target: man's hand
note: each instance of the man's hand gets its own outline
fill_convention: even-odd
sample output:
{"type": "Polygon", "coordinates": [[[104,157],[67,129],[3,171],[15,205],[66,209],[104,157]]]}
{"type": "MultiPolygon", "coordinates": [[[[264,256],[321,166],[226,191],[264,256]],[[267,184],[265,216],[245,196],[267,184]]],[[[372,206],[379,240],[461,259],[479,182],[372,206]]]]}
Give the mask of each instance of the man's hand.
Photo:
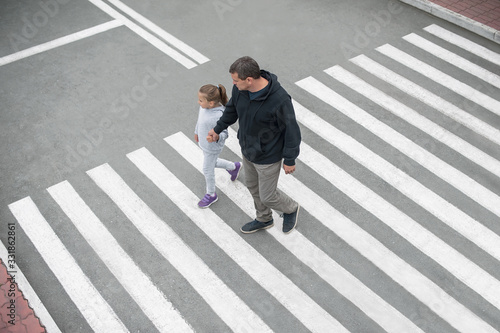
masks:
{"type": "Polygon", "coordinates": [[[208,134],[207,138],[206,138],[208,142],[217,142],[219,140],[219,136],[212,128],[208,133],[208,134]]]}
{"type": "Polygon", "coordinates": [[[291,166],[290,166],[283,164],[283,169],[284,167],[285,174],[292,174],[295,170],[295,165],[291,166]]]}
{"type": "Polygon", "coordinates": [[[197,134],[195,134],[194,137],[195,141],[198,142],[199,142],[199,139],[197,134]]]}

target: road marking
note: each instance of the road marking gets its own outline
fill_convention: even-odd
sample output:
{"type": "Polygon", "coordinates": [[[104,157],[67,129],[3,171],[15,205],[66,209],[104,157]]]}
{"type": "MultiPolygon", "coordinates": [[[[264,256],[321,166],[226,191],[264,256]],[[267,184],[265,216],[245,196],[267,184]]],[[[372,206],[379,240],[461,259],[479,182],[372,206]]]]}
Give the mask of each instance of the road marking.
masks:
{"type": "Polygon", "coordinates": [[[500,102],[485,94],[463,83],[449,75],[429,65],[406,53],[388,44],[376,48],[376,50],[394,60],[408,67],[434,81],[455,92],[498,115],[500,115],[500,102]]]}
{"type": "Polygon", "coordinates": [[[439,58],[469,73],[494,86],[500,89],[500,76],[489,71],[480,66],[475,64],[468,60],[451,52],[436,44],[431,42],[420,36],[412,32],[411,34],[404,36],[403,39],[439,58]]]}
{"type": "MultiPolygon", "coordinates": [[[[386,331],[395,333],[406,332],[422,332],[419,328],[361,282],[305,237],[297,230],[287,236],[277,228],[272,228],[267,231],[294,255],[334,288],[342,294],[386,331]]],[[[255,214],[252,197],[245,186],[240,181],[230,182],[228,173],[224,170],[216,169],[216,184],[230,199],[252,219],[255,214]]],[[[181,132],[179,132],[164,139],[168,144],[202,174],[203,155],[200,149],[181,132]]],[[[272,212],[275,223],[280,220],[276,212],[272,212]]],[[[237,139],[235,133],[231,133],[228,141],[237,139]]]]}
{"type": "Polygon", "coordinates": [[[463,235],[498,260],[500,260],[500,237],[496,234],[415,180],[408,175],[373,152],[350,136],[342,132],[299,104],[294,100],[294,105],[297,118],[300,122],[322,137],[328,142],[340,149],[359,163],[383,179],[399,191],[437,217],[443,222],[463,235]]]}
{"type": "Polygon", "coordinates": [[[80,311],[92,329],[97,332],[129,332],[109,305],[103,298],[96,289],[60,240],[40,212],[30,197],[27,197],[9,205],[10,209],[23,229],[47,264],[54,273],[69,296],[80,311]]]}
{"type": "Polygon", "coordinates": [[[118,20],[113,20],[69,35],[26,49],[4,57],[0,58],[0,66],[25,58],[71,43],[109,30],[123,25],[123,23],[118,20]]]}
{"type": "Polygon", "coordinates": [[[196,61],[200,64],[206,63],[210,60],[199,52],[194,49],[183,42],[162,29],[158,26],[118,0],[107,0],[135,20],[147,28],[152,32],[156,34],[168,43],[175,47],[196,61]]]}
{"type": "MultiPolygon", "coordinates": [[[[180,237],[143,202],[124,181],[107,163],[87,172],[96,184],[110,197],[137,228],[155,247],[184,277],[228,326],[235,332],[240,332],[244,326],[253,332],[271,332],[270,328],[230,289],[220,280],[217,276],[202,260],[199,256],[184,243],[180,237]]],[[[178,332],[179,328],[175,327],[171,331],[178,332]]]]}
{"type": "Polygon", "coordinates": [[[168,331],[185,332],[193,332],[193,330],[162,292],[156,287],[147,275],[142,272],[132,259],[123,249],[112,235],[67,181],[64,181],[47,189],[50,194],[106,265],[160,332],[168,331]]]}
{"type": "Polygon", "coordinates": [[[371,100],[416,127],[442,142],[472,161],[476,163],[500,178],[500,162],[477,148],[461,138],[445,129],[421,115],[419,113],[376,88],[339,66],[334,66],[324,71],[337,80],[371,100]]]}
{"type": "MultiPolygon", "coordinates": [[[[44,305],[20,269],[17,267],[15,276],[15,280],[18,286],[18,289],[22,292],[24,296],[29,302],[29,306],[32,307],[35,314],[40,320],[40,323],[46,328],[47,332],[61,333],[61,331],[44,305]]],[[[6,261],[9,255],[7,249],[0,240],[0,257],[5,259],[5,265],[7,265],[6,261]]]]}
{"type": "Polygon", "coordinates": [[[197,64],[177,51],[166,44],[161,40],[135,23],[130,20],[111,7],[107,4],[100,0],[89,0],[89,1],[112,17],[119,21],[141,37],[164,53],[172,58],[187,68],[190,69],[197,66],[197,64]]]}
{"type": "Polygon", "coordinates": [[[500,216],[500,197],[490,190],[481,185],[471,178],[416,144],[389,126],[383,123],[363,110],[311,76],[296,83],[299,86],[352,119],[403,153],[417,162],[422,166],[450,184],[475,201],[498,216],[500,216]]]}
{"type": "Polygon", "coordinates": [[[500,145],[500,131],[492,126],[468,113],[449,102],[398,74],[392,71],[369,58],[364,55],[361,55],[349,60],[372,74],[403,91],[411,96],[432,107],[454,120],[495,143],[500,145]]]}
{"type": "Polygon", "coordinates": [[[421,251],[434,260],[493,305],[500,310],[500,282],[488,273],[425,228],[346,172],[323,155],[318,152],[302,141],[299,159],[336,187],[403,237],[421,251]]]}
{"type": "Polygon", "coordinates": [[[311,331],[316,332],[334,331],[339,332],[348,332],[345,328],[277,269],[273,266],[258,252],[246,242],[210,209],[199,209],[195,203],[200,199],[181,182],[158,160],[145,147],[126,155],[130,160],[196,224],[203,231],[241,267],[258,283],[272,295],[311,331]]]}
{"type": "MultiPolygon", "coordinates": [[[[318,195],[292,176],[280,178],[279,185],[280,189],[295,200],[315,218],[336,234],[390,277],[446,321],[458,330],[464,333],[482,329],[486,332],[497,332],[493,328],[479,318],[468,309],[451,297],[434,283],[392,252],[371,235],[343,215],[318,195]]],[[[328,133],[328,137],[335,137],[335,131],[331,131],[327,123],[309,111],[305,112],[304,108],[294,101],[294,106],[298,119],[307,118],[318,126],[310,128],[317,133],[328,133]],[[318,131],[319,127],[324,130],[318,131]]],[[[235,140],[228,140],[225,145],[241,157],[241,148],[235,140]]],[[[230,130],[230,137],[234,134],[230,130]]],[[[353,145],[350,149],[356,149],[353,145]]]]}
{"type": "Polygon", "coordinates": [[[470,52],[499,66],[500,66],[500,54],[494,52],[484,47],[465,38],[434,24],[433,24],[423,29],[426,31],[442,39],[470,52]]]}

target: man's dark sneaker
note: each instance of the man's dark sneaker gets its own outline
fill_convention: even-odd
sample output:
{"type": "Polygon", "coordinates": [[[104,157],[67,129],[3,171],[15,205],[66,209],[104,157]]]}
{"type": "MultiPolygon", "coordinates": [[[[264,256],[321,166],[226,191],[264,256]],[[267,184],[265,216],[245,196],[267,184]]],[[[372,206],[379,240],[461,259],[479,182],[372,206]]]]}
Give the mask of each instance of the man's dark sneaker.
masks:
{"type": "Polygon", "coordinates": [[[217,194],[215,193],[214,192],[214,196],[207,194],[198,202],[198,206],[201,208],[207,208],[218,200],[217,194]]]}
{"type": "Polygon", "coordinates": [[[235,169],[233,170],[227,170],[228,172],[231,176],[231,181],[235,181],[238,177],[240,171],[242,167],[242,164],[239,162],[235,162],[235,169]]]}
{"type": "Polygon", "coordinates": [[[284,213],[283,216],[283,232],[287,234],[291,232],[295,227],[297,223],[299,210],[300,209],[300,205],[299,205],[296,211],[292,213],[288,214],[284,213]]]}
{"type": "Polygon", "coordinates": [[[250,222],[241,227],[241,232],[244,233],[254,233],[254,232],[272,227],[274,225],[274,221],[272,220],[271,220],[267,222],[262,222],[255,220],[254,220],[250,222]]]}

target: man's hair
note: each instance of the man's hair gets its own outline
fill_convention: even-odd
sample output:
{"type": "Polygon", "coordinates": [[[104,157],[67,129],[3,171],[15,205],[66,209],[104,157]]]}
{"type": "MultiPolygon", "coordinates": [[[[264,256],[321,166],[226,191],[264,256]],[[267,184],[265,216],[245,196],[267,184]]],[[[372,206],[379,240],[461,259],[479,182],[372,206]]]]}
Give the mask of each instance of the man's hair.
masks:
{"type": "Polygon", "coordinates": [[[261,75],[260,74],[260,68],[257,62],[252,58],[248,56],[244,56],[236,60],[230,67],[229,71],[231,74],[238,73],[238,78],[243,80],[249,77],[251,77],[255,79],[259,79],[261,75]]]}

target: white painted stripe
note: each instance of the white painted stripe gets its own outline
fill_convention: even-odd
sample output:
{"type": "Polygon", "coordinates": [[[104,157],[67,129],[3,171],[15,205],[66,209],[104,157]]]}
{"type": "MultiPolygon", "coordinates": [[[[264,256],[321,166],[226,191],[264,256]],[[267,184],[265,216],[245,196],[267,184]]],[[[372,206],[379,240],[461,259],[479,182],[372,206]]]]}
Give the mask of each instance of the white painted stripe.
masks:
{"type": "MultiPolygon", "coordinates": [[[[272,228],[267,231],[294,255],[334,288],[342,294],[386,331],[395,333],[406,332],[422,332],[419,328],[361,282],[300,233],[297,229],[291,234],[286,235],[278,228],[272,228]]],[[[221,169],[216,169],[216,184],[230,199],[252,219],[256,215],[252,197],[244,185],[240,181],[231,182],[228,173],[221,169]]],[[[165,141],[202,174],[203,154],[199,147],[182,133],[179,132],[164,139],[165,141]]],[[[237,139],[232,129],[227,142],[237,139]]],[[[275,223],[280,220],[276,212],[272,212],[275,223]]]]}
{"type": "MultiPolygon", "coordinates": [[[[104,164],[87,172],[96,183],[118,206],[137,228],[155,247],[184,277],[203,298],[207,303],[234,332],[240,332],[245,328],[255,332],[271,332],[270,328],[230,289],[216,275],[189,246],[187,246],[177,234],[145,204],[109,165],[104,164]]],[[[176,333],[179,329],[173,329],[176,333]]]]}
{"type": "Polygon", "coordinates": [[[500,237],[496,234],[421,184],[399,169],[352,138],[326,122],[313,113],[294,101],[294,105],[297,117],[299,121],[329,142],[337,147],[380,177],[445,223],[474,242],[498,260],[500,260],[500,237]]]}
{"type": "Polygon", "coordinates": [[[440,46],[425,39],[417,34],[412,33],[403,37],[403,39],[441,59],[473,75],[498,88],[500,88],[500,76],[489,71],[480,66],[475,64],[468,60],[451,52],[440,46]]]}
{"type": "Polygon", "coordinates": [[[500,131],[492,126],[456,106],[433,93],[419,86],[400,75],[390,70],[369,58],[363,55],[361,55],[349,60],[352,62],[381,79],[393,85],[411,96],[432,107],[454,120],[499,145],[500,145],[500,131]]]}
{"type": "Polygon", "coordinates": [[[346,172],[302,141],[300,159],[334,186],[350,197],[362,207],[369,211],[374,215],[421,251],[434,260],[500,310],[500,282],[488,273],[425,228],[346,172]]]}
{"type": "Polygon", "coordinates": [[[442,39],[470,52],[499,66],[500,66],[500,54],[494,52],[482,46],[454,33],[436,25],[433,24],[423,29],[426,31],[442,39]]]}
{"type": "Polygon", "coordinates": [[[144,274],[97,217],[76,192],[69,182],[64,181],[47,189],[50,194],[106,265],[160,332],[168,331],[185,332],[193,332],[192,328],[186,322],[166,297],[153,283],[148,276],[144,274]]]}
{"type": "Polygon", "coordinates": [[[143,16],[124,4],[118,0],[107,0],[112,4],[134,19],[138,22],[173,46],[187,55],[199,63],[202,64],[209,61],[209,59],[194,49],[175,37],[164,30],[143,16]]]}
{"type": "Polygon", "coordinates": [[[476,163],[500,178],[500,162],[477,148],[461,138],[436,124],[409,107],[370,85],[353,74],[338,66],[334,66],[324,71],[329,75],[353,89],[411,124],[452,148],[467,158],[476,163]]]}
{"type": "Polygon", "coordinates": [[[72,34],[29,48],[4,57],[0,58],[0,66],[25,58],[62,46],[100,33],[117,27],[123,25],[119,20],[113,20],[72,34]]]}
{"type": "MultiPolygon", "coordinates": [[[[493,328],[479,318],[468,309],[451,297],[434,283],[392,252],[371,235],[343,215],[322,198],[292,176],[280,177],[279,188],[293,199],[299,202],[303,208],[316,219],[339,236],[362,255],[372,262],[396,282],[459,331],[466,333],[475,330],[487,332],[497,332],[493,328]]],[[[327,134],[331,143],[337,136],[333,127],[294,101],[294,106],[298,119],[308,118],[314,125],[311,129],[320,135],[327,134]]],[[[228,139],[225,145],[241,157],[241,150],[238,143],[234,140],[228,139]]],[[[354,143],[350,149],[357,149],[354,143]]]]}
{"type": "Polygon", "coordinates": [[[141,37],[164,53],[172,58],[187,68],[190,69],[197,66],[197,64],[177,51],[166,44],[161,40],[144,29],[124,16],[114,9],[107,4],[100,0],[89,0],[89,1],[112,17],[118,20],[141,37]]]}
{"type": "Polygon", "coordinates": [[[129,332],[109,305],[103,298],[96,289],[52,229],[29,196],[16,202],[8,206],[29,238],[49,267],[54,273],[69,296],[85,318],[92,329],[97,332],[129,332]]]}
{"type": "Polygon", "coordinates": [[[144,147],[127,155],[132,162],[163,192],[203,231],[259,284],[279,301],[287,309],[310,330],[314,332],[324,332],[328,331],[347,332],[345,328],[283,274],[273,266],[258,252],[246,242],[210,209],[200,209],[195,205],[200,199],[181,182],[159,161],[144,147]]]}
{"type": "MultiPolygon", "coordinates": [[[[494,193],[452,166],[448,164],[396,131],[389,126],[383,123],[314,78],[310,77],[296,83],[296,84],[349,117],[397,149],[417,162],[422,166],[430,171],[467,195],[473,200],[497,215],[500,216],[500,197],[494,193]]],[[[478,238],[468,238],[477,243],[478,238]]],[[[467,237],[471,233],[462,233],[467,237]]]]}
{"type": "Polygon", "coordinates": [[[449,75],[429,65],[406,53],[388,44],[376,48],[376,50],[383,54],[421,74],[434,81],[455,92],[498,115],[500,115],[500,101],[496,100],[489,96],[463,83],[449,75]]]}
{"type": "MultiPolygon", "coordinates": [[[[30,306],[33,310],[35,314],[40,320],[41,324],[46,328],[47,332],[61,333],[61,331],[44,305],[20,269],[16,266],[15,280],[18,286],[18,289],[22,292],[24,296],[28,301],[30,306]]],[[[0,240],[0,257],[4,259],[5,264],[8,268],[8,253],[7,249],[0,240]]]]}

